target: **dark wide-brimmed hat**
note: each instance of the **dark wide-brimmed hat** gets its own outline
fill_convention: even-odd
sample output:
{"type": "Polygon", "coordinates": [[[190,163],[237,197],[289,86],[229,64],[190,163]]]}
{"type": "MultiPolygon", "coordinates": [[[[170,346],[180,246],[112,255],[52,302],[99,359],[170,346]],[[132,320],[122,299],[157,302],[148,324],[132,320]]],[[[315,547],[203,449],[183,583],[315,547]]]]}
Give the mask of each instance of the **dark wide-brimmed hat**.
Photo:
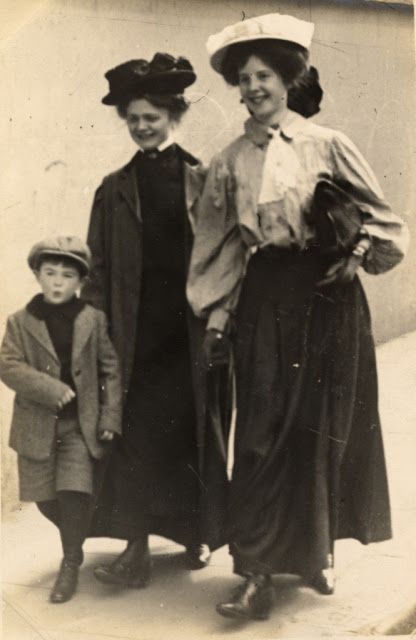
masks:
{"type": "Polygon", "coordinates": [[[189,60],[183,57],[176,58],[166,53],[157,52],[149,63],[146,59],[136,59],[123,63],[108,71],[105,76],[109,83],[109,93],[102,99],[102,103],[108,105],[118,105],[127,98],[133,98],[147,93],[152,94],[182,94],[186,88],[195,82],[196,76],[189,60]]]}

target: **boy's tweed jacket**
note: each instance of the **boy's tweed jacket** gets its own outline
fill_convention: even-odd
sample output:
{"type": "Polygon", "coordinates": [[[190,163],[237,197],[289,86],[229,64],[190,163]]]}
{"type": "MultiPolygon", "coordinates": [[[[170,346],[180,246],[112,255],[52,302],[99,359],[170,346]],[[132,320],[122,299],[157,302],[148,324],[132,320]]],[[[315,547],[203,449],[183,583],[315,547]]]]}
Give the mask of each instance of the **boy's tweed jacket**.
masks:
{"type": "MultiPolygon", "coordinates": [[[[54,448],[55,428],[58,417],[57,405],[67,387],[60,379],[60,363],[53,347],[45,322],[35,317],[25,307],[8,318],[6,333],[0,351],[0,379],[16,392],[9,445],[21,455],[32,460],[46,460],[54,448]]],[[[75,320],[74,327],[71,370],[76,390],[79,424],[92,457],[99,460],[104,454],[107,446],[98,440],[97,434],[106,429],[117,433],[121,433],[121,383],[117,357],[107,333],[107,322],[104,314],[87,304],[80,312],[75,320]]]]}

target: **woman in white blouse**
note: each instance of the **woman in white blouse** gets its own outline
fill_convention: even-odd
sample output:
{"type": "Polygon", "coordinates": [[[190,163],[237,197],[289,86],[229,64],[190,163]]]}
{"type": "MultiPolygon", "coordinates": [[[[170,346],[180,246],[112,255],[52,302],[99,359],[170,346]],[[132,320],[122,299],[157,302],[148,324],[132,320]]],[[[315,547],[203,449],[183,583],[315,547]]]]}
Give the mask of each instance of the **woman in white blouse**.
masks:
{"type": "Polygon", "coordinates": [[[306,72],[314,24],[274,13],[232,25],[207,40],[212,67],[230,84],[237,87],[251,115],[241,136],[213,158],[201,202],[188,283],[188,297],[197,315],[208,319],[205,348],[209,367],[221,362],[231,338],[235,356],[237,391],[237,417],[234,464],[228,515],[228,536],[235,572],[246,579],[231,600],[217,605],[217,611],[226,617],[263,618],[268,617],[273,600],[272,573],[297,573],[320,592],[328,595],[334,590],[333,555],[335,539],[352,537],[366,544],[391,537],[390,510],[384,457],[377,403],[377,376],[369,313],[364,292],[356,273],[360,266],[373,275],[391,269],[403,258],[408,236],[402,220],[391,212],[374,175],[358,150],[344,134],[317,125],[287,108],[287,93],[306,72]],[[310,215],[315,186],[323,178],[344,191],[358,209],[363,224],[349,253],[329,255],[325,253],[310,215]]]}

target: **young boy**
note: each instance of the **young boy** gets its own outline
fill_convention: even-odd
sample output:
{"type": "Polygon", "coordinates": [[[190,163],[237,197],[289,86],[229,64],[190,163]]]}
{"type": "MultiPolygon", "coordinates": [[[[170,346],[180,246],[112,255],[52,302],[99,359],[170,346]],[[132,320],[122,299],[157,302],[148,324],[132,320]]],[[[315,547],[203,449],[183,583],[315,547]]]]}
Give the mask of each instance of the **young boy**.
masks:
{"type": "Polygon", "coordinates": [[[31,300],[27,306],[10,317],[0,352],[0,379],[16,392],[9,444],[18,454],[19,489],[21,501],[34,501],[42,513],[58,526],[63,548],[63,561],[50,597],[51,602],[60,603],[70,600],[76,589],[79,568],[83,560],[82,546],[88,531],[91,512],[95,464],[104,454],[115,433],[120,433],[122,392],[117,357],[108,336],[105,315],[79,299],[76,294],[90,268],[90,251],[83,241],[75,237],[56,237],[39,242],[31,249],[28,260],[42,291],[31,300]]]}

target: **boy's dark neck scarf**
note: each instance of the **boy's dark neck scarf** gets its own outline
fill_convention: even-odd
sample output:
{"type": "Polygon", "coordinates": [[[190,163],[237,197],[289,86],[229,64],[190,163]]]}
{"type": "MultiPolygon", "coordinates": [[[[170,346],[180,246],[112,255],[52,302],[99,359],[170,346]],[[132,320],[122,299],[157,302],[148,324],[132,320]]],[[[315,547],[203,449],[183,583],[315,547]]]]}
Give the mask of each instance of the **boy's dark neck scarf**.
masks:
{"type": "Polygon", "coordinates": [[[29,302],[26,308],[33,315],[39,319],[44,320],[51,318],[60,318],[65,321],[69,320],[73,322],[78,314],[85,306],[86,302],[74,296],[68,301],[62,304],[53,304],[49,303],[44,300],[43,294],[38,294],[29,302]]]}
{"type": "MultiPolygon", "coordinates": [[[[26,308],[33,316],[45,322],[55,351],[61,364],[61,380],[73,389],[75,389],[71,373],[71,364],[74,322],[77,316],[86,305],[85,301],[81,300],[75,296],[70,300],[62,304],[55,305],[45,302],[42,294],[37,294],[29,303],[26,308]]],[[[64,407],[59,416],[68,418],[76,416],[76,399],[64,407]]]]}

